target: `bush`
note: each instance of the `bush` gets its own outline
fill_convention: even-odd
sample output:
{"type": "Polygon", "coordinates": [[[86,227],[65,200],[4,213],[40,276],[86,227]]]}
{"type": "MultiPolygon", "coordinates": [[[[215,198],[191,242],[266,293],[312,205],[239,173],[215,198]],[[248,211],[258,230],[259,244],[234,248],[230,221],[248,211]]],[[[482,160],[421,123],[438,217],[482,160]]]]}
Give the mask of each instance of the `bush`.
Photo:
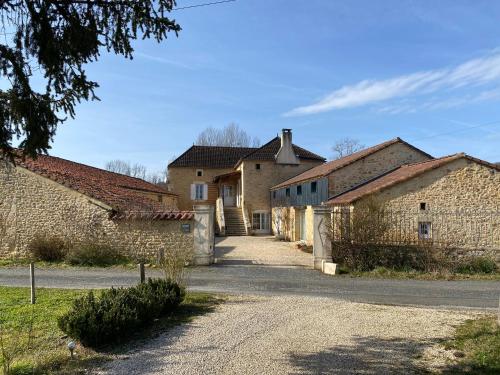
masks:
{"type": "Polygon", "coordinates": [[[67,262],[72,265],[89,266],[106,266],[118,264],[126,262],[126,258],[114,247],[108,245],[104,245],[88,242],[90,243],[84,243],[78,244],[72,247],[67,254],[66,259],[67,262]]]}
{"type": "Polygon", "coordinates": [[[66,243],[61,239],[57,237],[53,237],[37,235],[28,245],[28,249],[33,258],[37,260],[50,262],[61,261],[66,257],[68,250],[66,243]]]}
{"type": "Polygon", "coordinates": [[[137,328],[142,327],[163,316],[173,311],[184,300],[184,290],[175,283],[164,279],[150,280],[135,287],[127,288],[112,289],[103,291],[100,297],[96,298],[93,292],[74,301],[72,310],[58,319],[58,327],[69,336],[80,341],[83,345],[91,347],[98,347],[118,341],[122,338],[127,336],[137,328]]]}
{"type": "Polygon", "coordinates": [[[345,241],[343,242],[334,242],[332,248],[332,256],[334,261],[345,266],[354,271],[371,271],[378,267],[383,267],[400,271],[406,271],[411,270],[431,272],[443,270],[449,268],[449,260],[444,251],[428,246],[409,245],[405,246],[367,244],[356,244],[345,241]]]}
{"type": "Polygon", "coordinates": [[[487,274],[497,272],[498,268],[495,261],[493,259],[486,257],[474,257],[470,258],[460,261],[458,261],[455,267],[455,272],[460,273],[466,274],[485,273],[487,274]]]}

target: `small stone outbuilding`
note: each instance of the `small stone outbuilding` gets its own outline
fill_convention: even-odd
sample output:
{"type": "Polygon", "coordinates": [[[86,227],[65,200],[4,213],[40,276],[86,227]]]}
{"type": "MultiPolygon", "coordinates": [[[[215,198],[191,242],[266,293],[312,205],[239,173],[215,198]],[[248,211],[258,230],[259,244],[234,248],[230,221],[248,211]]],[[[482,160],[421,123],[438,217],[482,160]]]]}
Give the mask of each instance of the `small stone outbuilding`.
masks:
{"type": "Polygon", "coordinates": [[[178,211],[177,206],[177,196],[158,186],[139,179],[111,172],[51,156],[40,155],[35,159],[17,157],[14,161],[2,160],[0,166],[0,229],[1,235],[0,256],[26,255],[29,244],[36,236],[57,237],[75,243],[88,241],[99,242],[115,246],[121,251],[135,257],[154,256],[161,250],[168,254],[169,249],[182,249],[193,252],[195,223],[193,211],[178,211]]]}

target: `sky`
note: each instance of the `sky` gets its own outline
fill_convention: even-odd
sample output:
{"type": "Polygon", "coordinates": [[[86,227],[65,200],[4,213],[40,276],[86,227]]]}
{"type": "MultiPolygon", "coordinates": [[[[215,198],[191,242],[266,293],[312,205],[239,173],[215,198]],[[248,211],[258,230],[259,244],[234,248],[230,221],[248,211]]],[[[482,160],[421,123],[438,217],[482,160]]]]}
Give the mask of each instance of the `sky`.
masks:
{"type": "MultiPolygon", "coordinates": [[[[76,118],[59,127],[50,154],[100,167],[110,160],[119,159],[143,164],[153,172],[162,170],[169,161],[192,145],[198,133],[208,127],[222,127],[233,122],[265,143],[286,127],[293,129],[293,142],[327,158],[332,157],[331,147],[339,138],[350,137],[370,146],[398,136],[435,156],[464,152],[489,161],[500,162],[500,2],[473,0],[410,1],[302,0],[238,0],[234,2],[175,11],[172,15],[184,28],[177,37],[173,34],[161,44],[151,41],[136,41],[133,61],[104,53],[99,62],[89,65],[87,71],[89,78],[100,82],[97,94],[102,101],[79,104],[76,118]]],[[[178,7],[200,4],[208,0],[178,0],[178,7]]]]}

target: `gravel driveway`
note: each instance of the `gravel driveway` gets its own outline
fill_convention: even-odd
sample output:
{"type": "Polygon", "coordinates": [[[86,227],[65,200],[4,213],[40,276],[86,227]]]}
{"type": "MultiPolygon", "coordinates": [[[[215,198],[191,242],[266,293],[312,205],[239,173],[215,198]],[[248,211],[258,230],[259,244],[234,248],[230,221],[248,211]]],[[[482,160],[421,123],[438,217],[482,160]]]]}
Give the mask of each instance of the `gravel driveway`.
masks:
{"type": "Polygon", "coordinates": [[[453,326],[470,317],[475,313],[404,307],[385,306],[354,303],[325,298],[307,297],[246,297],[233,297],[226,303],[219,306],[215,312],[196,318],[192,323],[178,327],[151,341],[136,351],[111,362],[102,374],[322,374],[382,374],[417,373],[421,369],[418,357],[439,339],[453,333],[453,326]]]}
{"type": "Polygon", "coordinates": [[[277,241],[273,236],[234,236],[230,237],[220,237],[216,239],[215,257],[218,264],[249,265],[293,266],[307,267],[311,268],[313,264],[313,259],[312,254],[306,253],[296,248],[293,243],[281,241],[277,241]]]}

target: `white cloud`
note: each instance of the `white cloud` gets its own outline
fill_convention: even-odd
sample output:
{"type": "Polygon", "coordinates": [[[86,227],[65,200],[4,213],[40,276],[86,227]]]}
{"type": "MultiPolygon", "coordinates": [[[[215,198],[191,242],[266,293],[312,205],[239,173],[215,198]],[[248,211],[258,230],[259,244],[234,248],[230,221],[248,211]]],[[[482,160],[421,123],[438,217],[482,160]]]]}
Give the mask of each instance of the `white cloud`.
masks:
{"type": "Polygon", "coordinates": [[[169,65],[191,70],[193,67],[189,65],[173,60],[167,59],[162,57],[156,56],[151,55],[140,52],[134,52],[134,57],[135,57],[155,62],[169,65]]]}
{"type": "Polygon", "coordinates": [[[347,85],[331,93],[317,102],[310,105],[298,107],[285,114],[287,116],[307,115],[347,108],[357,107],[387,101],[392,99],[403,98],[416,95],[423,95],[465,87],[474,87],[500,81],[500,52],[496,51],[481,58],[470,60],[456,67],[419,72],[383,80],[364,80],[353,85],[347,85]]]}

